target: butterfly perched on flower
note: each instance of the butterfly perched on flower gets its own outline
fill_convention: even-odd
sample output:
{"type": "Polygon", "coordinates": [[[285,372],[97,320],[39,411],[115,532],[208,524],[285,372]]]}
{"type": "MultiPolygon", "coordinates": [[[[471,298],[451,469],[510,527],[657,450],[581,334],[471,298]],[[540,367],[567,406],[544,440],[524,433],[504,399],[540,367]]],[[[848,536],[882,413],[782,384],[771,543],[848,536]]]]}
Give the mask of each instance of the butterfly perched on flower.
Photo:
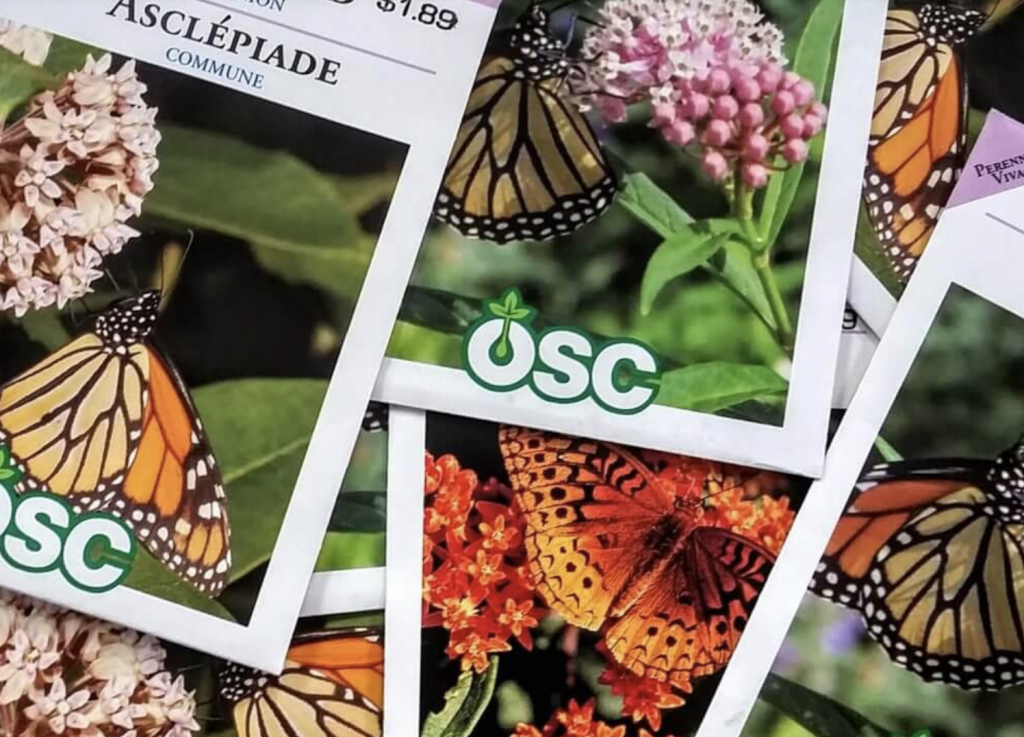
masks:
{"type": "Polygon", "coordinates": [[[698,474],[689,474],[690,487],[684,496],[667,485],[644,460],[621,446],[521,428],[503,427],[498,438],[509,477],[526,524],[525,539],[529,572],[545,603],[573,625],[602,632],[606,648],[618,663],[636,674],[689,689],[691,678],[717,672],[727,663],[774,562],[774,555],[759,542],[702,518],[702,501],[708,474],[706,462],[688,460],[702,465],[698,474]]]}
{"type": "Polygon", "coordinates": [[[42,361],[0,386],[0,442],[9,446],[12,457],[22,475],[15,491],[52,493],[66,498],[77,512],[104,511],[122,517],[149,551],[174,573],[210,596],[216,596],[227,582],[231,570],[230,527],[222,478],[212,449],[190,394],[176,366],[152,339],[161,298],[159,291],[149,291],[117,302],[95,317],[87,330],[42,361]]]}
{"type": "Polygon", "coordinates": [[[292,642],[281,674],[277,676],[229,663],[219,676],[220,695],[230,706],[238,737],[379,737],[382,733],[383,673],[383,649],[379,631],[362,628],[349,628],[333,631],[299,635],[292,642]]]}
{"type": "Polygon", "coordinates": [[[549,12],[534,3],[516,22],[504,49],[486,57],[477,75],[434,210],[436,217],[458,229],[463,235],[504,243],[516,240],[542,240],[569,233],[594,219],[610,206],[618,184],[588,121],[564,95],[565,81],[570,68],[565,43],[551,34],[549,12]]]}
{"type": "Polygon", "coordinates": [[[993,461],[968,459],[905,461],[874,466],[863,476],[834,532],[811,583],[812,592],[861,612],[872,637],[880,643],[892,660],[929,681],[940,681],[967,689],[993,690],[1024,683],[1024,443],[1018,443],[993,461]]]}

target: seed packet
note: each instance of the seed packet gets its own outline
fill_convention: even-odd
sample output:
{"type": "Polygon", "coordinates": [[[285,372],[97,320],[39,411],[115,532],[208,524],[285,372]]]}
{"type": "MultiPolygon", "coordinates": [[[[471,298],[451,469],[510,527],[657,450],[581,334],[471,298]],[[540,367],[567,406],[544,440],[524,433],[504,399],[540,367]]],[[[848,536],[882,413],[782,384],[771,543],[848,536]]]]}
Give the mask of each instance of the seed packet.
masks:
{"type": "Polygon", "coordinates": [[[713,692],[799,509],[809,482],[801,477],[483,421],[395,408],[389,429],[409,450],[401,484],[389,479],[387,556],[386,667],[386,734],[444,734],[458,726],[464,736],[502,734],[566,734],[567,723],[579,723],[576,733],[681,734],[690,734],[699,724],[713,692]]]}
{"type": "Polygon", "coordinates": [[[0,370],[1,550],[0,584],[264,670],[280,669],[376,374],[495,10],[484,3],[298,1],[157,3],[130,0],[20,1],[4,2],[0,39],[0,188],[2,339],[0,370]]]}
{"type": "Polygon", "coordinates": [[[948,208],[895,313],[829,451],[826,475],[812,487],[775,567],[780,575],[769,581],[734,656],[744,666],[726,671],[701,735],[738,736],[760,690],[759,704],[743,734],[760,736],[801,733],[795,724],[815,735],[851,733],[909,735],[925,729],[936,735],[1009,734],[1016,727],[1008,706],[1017,702],[1024,679],[1024,561],[1020,541],[1024,478],[1020,373],[1024,350],[1017,337],[1024,326],[1024,300],[1016,276],[1024,266],[1024,188],[1008,178],[998,187],[989,171],[1012,171],[1021,135],[989,139],[990,130],[1005,130],[1006,118],[990,119],[948,208]]]}
{"type": "Polygon", "coordinates": [[[435,205],[435,225],[428,233],[393,333],[375,396],[383,401],[808,475],[821,472],[875,76],[885,10],[884,0],[812,0],[784,12],[767,2],[688,3],[619,1],[555,13],[542,4],[511,4],[496,25],[493,48],[480,72],[435,205]],[[702,29],[715,29],[714,54],[692,52],[709,46],[702,29]]]}
{"type": "Polygon", "coordinates": [[[929,243],[943,211],[948,203],[981,128],[985,110],[1000,108],[1019,118],[1024,115],[1015,86],[1008,83],[1013,74],[1003,63],[1007,50],[1018,47],[1024,24],[1017,0],[972,0],[954,3],[890,1],[879,73],[866,164],[849,301],[878,335],[882,333],[929,243]]]}

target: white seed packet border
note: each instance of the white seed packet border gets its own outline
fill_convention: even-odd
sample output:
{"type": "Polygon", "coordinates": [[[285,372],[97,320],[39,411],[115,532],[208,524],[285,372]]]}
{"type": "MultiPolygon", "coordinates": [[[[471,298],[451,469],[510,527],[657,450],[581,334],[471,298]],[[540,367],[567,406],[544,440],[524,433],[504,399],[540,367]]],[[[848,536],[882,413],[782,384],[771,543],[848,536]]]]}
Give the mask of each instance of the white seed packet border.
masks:
{"type": "Polygon", "coordinates": [[[876,354],[828,452],[825,476],[812,486],[745,630],[697,737],[736,737],[740,734],[800,604],[809,581],[861,473],[863,466],[950,289],[956,285],[1024,319],[1024,292],[1020,289],[1019,274],[1024,273],[1024,219],[1021,215],[1024,190],[1010,191],[969,203],[947,211],[889,323],[876,354]]]}
{"type": "Polygon", "coordinates": [[[611,415],[590,399],[571,405],[547,403],[525,388],[506,393],[493,393],[476,384],[465,371],[399,359],[385,359],[373,397],[388,403],[509,423],[815,477],[822,471],[846,290],[860,200],[861,186],[887,4],[886,0],[847,0],[833,86],[834,90],[810,241],[784,425],[780,427],[654,405],[634,415],[611,415]]]}
{"type": "MultiPolygon", "coordinates": [[[[409,150],[328,391],[248,626],[232,622],[123,587],[100,595],[83,592],[66,583],[58,572],[34,575],[0,563],[0,585],[266,671],[280,672],[299,614],[320,546],[423,234],[475,72],[496,13],[485,0],[450,0],[460,13],[459,33],[425,38],[420,25],[380,13],[373,3],[338,4],[327,0],[293,0],[278,13],[246,3],[229,4],[228,0],[163,0],[162,11],[198,16],[215,25],[230,15],[230,25],[286,41],[301,36],[301,48],[342,61],[339,87],[325,95],[319,83],[270,67],[259,67],[267,82],[258,97],[408,144],[409,150]]],[[[164,60],[165,45],[193,48],[215,58],[219,52],[177,37],[169,39],[106,14],[121,3],[114,0],[4,0],[1,14],[9,19],[235,89],[230,83],[170,65],[164,60]]]]}

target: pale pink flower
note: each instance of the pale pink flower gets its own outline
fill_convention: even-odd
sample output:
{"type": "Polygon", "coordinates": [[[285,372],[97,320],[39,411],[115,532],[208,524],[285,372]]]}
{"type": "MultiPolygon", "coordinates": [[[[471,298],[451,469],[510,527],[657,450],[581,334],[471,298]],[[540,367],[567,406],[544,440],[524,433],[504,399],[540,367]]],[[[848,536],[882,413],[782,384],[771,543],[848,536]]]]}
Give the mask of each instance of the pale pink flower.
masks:
{"type": "Polygon", "coordinates": [[[52,40],[52,34],[33,28],[21,25],[4,18],[0,18],[0,46],[21,57],[27,62],[35,66],[39,66],[46,62],[52,40]]]}
{"type": "Polygon", "coordinates": [[[707,175],[719,183],[735,177],[751,190],[766,186],[771,174],[807,159],[807,141],[821,132],[828,111],[815,97],[814,85],[786,68],[782,33],[748,0],[609,0],[601,7],[599,23],[586,34],[581,55],[584,60],[570,73],[570,87],[581,110],[597,109],[610,124],[626,120],[629,105],[649,101],[655,111],[650,122],[670,144],[686,148],[696,156],[707,175]]]}
{"type": "Polygon", "coordinates": [[[155,126],[156,110],[146,106],[143,96],[147,88],[137,79],[134,62],[127,62],[114,72],[110,54],[95,59],[90,56],[81,70],[71,73],[60,88],[37,95],[22,118],[8,122],[0,131],[0,308],[21,316],[28,310],[57,304],[59,308],[91,291],[93,282],[103,275],[102,262],[106,256],[116,254],[140,233],[128,223],[141,214],[143,199],[153,189],[153,177],[159,165],[156,155],[161,136],[155,126]]]}

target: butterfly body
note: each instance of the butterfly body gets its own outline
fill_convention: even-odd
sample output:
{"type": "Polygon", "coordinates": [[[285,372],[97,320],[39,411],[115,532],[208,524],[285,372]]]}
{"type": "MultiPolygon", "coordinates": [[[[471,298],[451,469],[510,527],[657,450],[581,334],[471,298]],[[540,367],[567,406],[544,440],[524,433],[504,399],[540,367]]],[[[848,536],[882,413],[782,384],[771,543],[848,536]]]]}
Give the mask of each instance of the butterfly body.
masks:
{"type": "Polygon", "coordinates": [[[724,529],[700,524],[700,507],[664,489],[647,466],[629,451],[618,446],[507,426],[500,431],[500,444],[518,504],[526,519],[525,542],[531,576],[542,599],[573,625],[602,632],[609,651],[620,664],[638,674],[683,686],[693,677],[716,672],[727,662],[773,561],[772,554],[753,541],[724,529]]]}
{"type": "Polygon", "coordinates": [[[968,99],[966,79],[957,50],[977,33],[989,18],[983,13],[953,6],[930,3],[915,9],[892,9],[888,14],[872,123],[864,191],[865,204],[883,252],[900,280],[906,282],[923,252],[966,161],[968,99]]]}
{"type": "Polygon", "coordinates": [[[383,650],[379,631],[361,628],[351,628],[331,632],[313,633],[297,636],[289,650],[282,673],[277,676],[229,663],[219,674],[220,695],[230,706],[239,737],[379,737],[382,733],[383,674],[383,650]]]}
{"type": "Polygon", "coordinates": [[[36,365],[0,386],[0,443],[7,443],[23,475],[16,492],[37,491],[64,496],[76,511],[107,511],[122,518],[157,559],[202,591],[216,596],[226,583],[231,567],[230,538],[226,499],[217,463],[191,397],[176,367],[153,340],[161,294],[155,290],[114,303],[94,319],[91,328],[36,365]]]}
{"type": "Polygon", "coordinates": [[[996,689],[1024,682],[1024,445],[1017,444],[994,461],[953,460],[940,464],[913,461],[877,466],[865,476],[836,529],[810,587],[814,593],[862,612],[869,632],[895,661],[928,681],[940,681],[968,689],[996,689]]]}
{"type": "Polygon", "coordinates": [[[618,185],[587,120],[561,93],[570,67],[565,44],[550,33],[548,12],[534,4],[516,21],[505,51],[485,57],[476,79],[435,206],[435,216],[467,236],[505,243],[515,240],[542,240],[571,232],[600,215],[610,205],[618,185]]]}

